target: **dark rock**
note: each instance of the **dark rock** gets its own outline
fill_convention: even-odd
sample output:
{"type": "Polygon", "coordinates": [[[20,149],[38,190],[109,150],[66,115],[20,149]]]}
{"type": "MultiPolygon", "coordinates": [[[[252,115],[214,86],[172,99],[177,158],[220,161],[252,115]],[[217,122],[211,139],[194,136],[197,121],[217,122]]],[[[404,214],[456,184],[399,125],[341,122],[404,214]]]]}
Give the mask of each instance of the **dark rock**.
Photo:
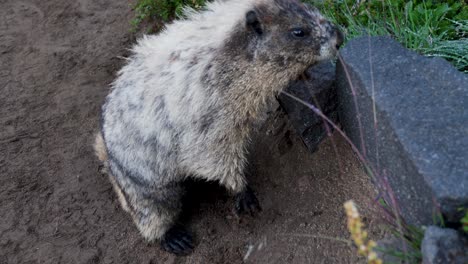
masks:
{"type": "MultiPolygon", "coordinates": [[[[292,82],[285,90],[287,92],[310,104],[315,106],[336,123],[337,121],[337,101],[335,83],[335,65],[328,61],[313,66],[308,69],[303,79],[292,82]]],[[[319,116],[309,107],[282,93],[278,98],[281,105],[288,115],[293,127],[311,152],[315,151],[318,145],[327,135],[327,129],[324,125],[323,119],[319,116]]],[[[329,127],[331,133],[333,129],[329,127]]]]}
{"type": "Polygon", "coordinates": [[[423,264],[444,264],[448,263],[455,264],[464,264],[468,263],[468,244],[466,239],[464,238],[453,229],[441,228],[435,226],[431,226],[426,229],[423,241],[422,242],[421,250],[423,257],[423,264]]]}
{"type": "Polygon", "coordinates": [[[337,86],[340,103],[339,113],[341,124],[349,137],[354,143],[374,170],[376,181],[382,187],[392,187],[383,192],[388,203],[393,195],[398,202],[398,206],[404,219],[411,224],[432,224],[436,212],[441,211],[449,221],[458,222],[461,217],[460,207],[468,208],[468,76],[458,71],[443,59],[424,57],[406,49],[392,39],[385,37],[364,37],[349,42],[341,52],[343,62],[337,65],[337,86]],[[350,87],[355,89],[355,97],[350,87]]]}

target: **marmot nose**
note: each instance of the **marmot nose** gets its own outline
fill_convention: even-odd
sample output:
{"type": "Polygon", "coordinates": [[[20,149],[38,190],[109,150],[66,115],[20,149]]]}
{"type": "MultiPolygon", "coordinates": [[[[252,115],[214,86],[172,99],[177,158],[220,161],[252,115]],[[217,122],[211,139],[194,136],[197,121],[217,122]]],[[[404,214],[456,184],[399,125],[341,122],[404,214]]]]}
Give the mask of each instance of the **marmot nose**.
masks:
{"type": "Polygon", "coordinates": [[[339,49],[339,47],[343,44],[344,40],[344,36],[342,32],[340,30],[336,29],[336,48],[339,49]]]}

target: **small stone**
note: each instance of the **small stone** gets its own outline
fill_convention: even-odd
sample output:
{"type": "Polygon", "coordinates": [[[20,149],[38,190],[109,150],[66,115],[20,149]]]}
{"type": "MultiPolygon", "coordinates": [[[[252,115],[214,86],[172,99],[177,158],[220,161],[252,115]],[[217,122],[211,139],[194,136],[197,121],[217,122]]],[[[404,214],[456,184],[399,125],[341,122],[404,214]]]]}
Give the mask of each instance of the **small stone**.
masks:
{"type": "Polygon", "coordinates": [[[209,228],[208,230],[208,234],[211,235],[212,235],[216,234],[216,230],[213,228],[209,228]]]}
{"type": "Polygon", "coordinates": [[[447,263],[456,264],[464,264],[468,263],[468,241],[457,232],[455,230],[446,228],[441,228],[434,226],[429,226],[426,230],[422,244],[421,249],[423,257],[423,264],[443,264],[447,263]]]}

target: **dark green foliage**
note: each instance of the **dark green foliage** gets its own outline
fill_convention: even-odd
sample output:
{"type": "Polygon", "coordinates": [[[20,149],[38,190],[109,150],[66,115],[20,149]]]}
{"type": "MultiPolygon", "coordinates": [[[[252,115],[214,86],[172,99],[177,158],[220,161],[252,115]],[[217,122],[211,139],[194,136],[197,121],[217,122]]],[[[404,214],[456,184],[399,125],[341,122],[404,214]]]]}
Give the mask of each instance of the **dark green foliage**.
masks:
{"type": "Polygon", "coordinates": [[[430,27],[434,35],[446,34],[450,38],[457,38],[467,34],[467,32],[460,32],[456,25],[450,21],[468,20],[468,5],[462,1],[453,0],[445,1],[415,0],[411,1],[395,0],[370,0],[366,1],[346,0],[325,0],[323,3],[323,8],[326,12],[335,14],[334,18],[337,23],[346,27],[356,23],[348,20],[351,13],[353,19],[361,25],[378,24],[385,28],[391,33],[395,26],[406,27],[412,28],[416,26],[423,26],[430,27]]]}
{"type": "Polygon", "coordinates": [[[462,211],[465,210],[465,212],[464,216],[461,220],[462,228],[464,232],[468,234],[468,209],[462,209],[462,211]]]}
{"type": "Polygon", "coordinates": [[[195,9],[199,9],[204,6],[207,0],[138,0],[133,7],[135,14],[135,18],[130,22],[135,30],[143,23],[148,23],[154,25],[148,29],[151,31],[155,31],[159,29],[162,24],[161,22],[167,22],[172,20],[178,18],[183,15],[183,11],[185,7],[189,7],[195,9]]]}

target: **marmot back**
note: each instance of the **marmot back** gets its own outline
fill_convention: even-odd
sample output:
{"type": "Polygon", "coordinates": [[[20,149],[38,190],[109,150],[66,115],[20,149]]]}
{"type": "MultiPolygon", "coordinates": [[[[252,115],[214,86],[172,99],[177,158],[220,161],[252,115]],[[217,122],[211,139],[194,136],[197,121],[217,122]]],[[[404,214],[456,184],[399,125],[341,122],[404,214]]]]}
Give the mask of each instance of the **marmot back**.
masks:
{"type": "Polygon", "coordinates": [[[147,36],[138,41],[128,62],[119,73],[102,108],[101,132],[98,136],[96,146],[97,153],[108,168],[111,180],[123,206],[130,214],[143,236],[150,241],[159,239],[164,249],[177,254],[185,254],[192,250],[191,237],[182,227],[174,224],[181,209],[182,181],[188,177],[219,182],[235,195],[237,213],[252,212],[260,208],[253,192],[248,186],[244,173],[248,144],[252,130],[259,121],[276,94],[311,65],[334,56],[342,40],[341,34],[313,8],[294,0],[236,0],[210,3],[202,12],[187,11],[187,19],[175,22],[167,26],[166,30],[158,35],[147,36]]]}

